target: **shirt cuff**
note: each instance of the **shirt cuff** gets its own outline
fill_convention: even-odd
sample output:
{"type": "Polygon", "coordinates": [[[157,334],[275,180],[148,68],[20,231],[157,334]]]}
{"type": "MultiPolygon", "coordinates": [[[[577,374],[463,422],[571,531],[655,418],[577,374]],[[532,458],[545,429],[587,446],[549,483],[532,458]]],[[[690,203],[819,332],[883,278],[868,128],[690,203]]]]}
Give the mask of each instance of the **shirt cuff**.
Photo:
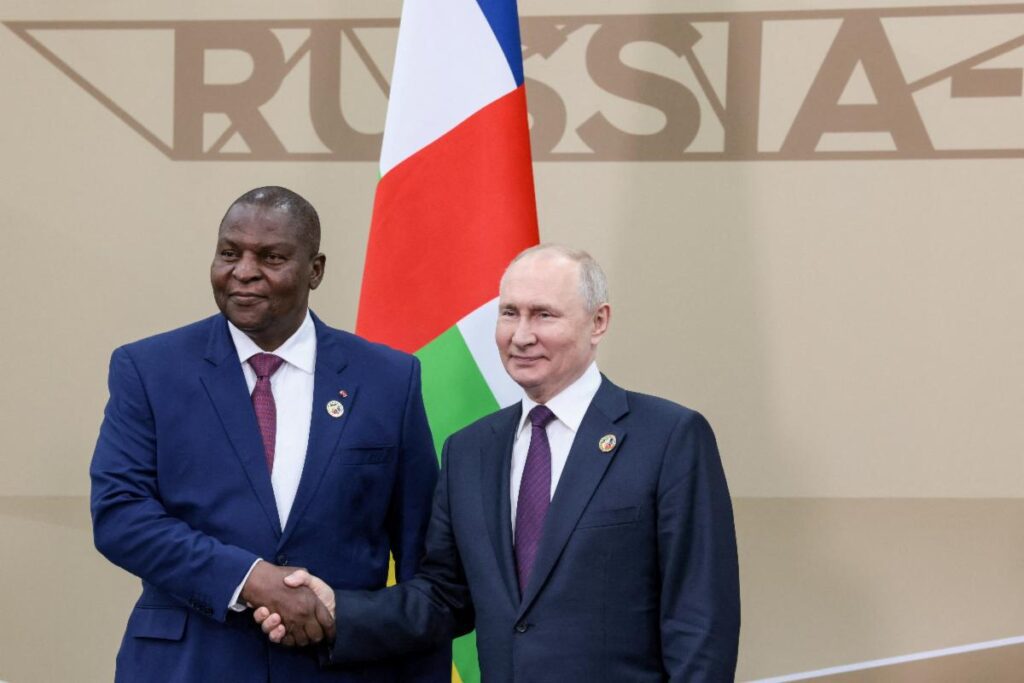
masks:
{"type": "Polygon", "coordinates": [[[229,609],[236,612],[242,612],[250,606],[243,602],[240,602],[240,594],[247,580],[255,567],[261,560],[261,558],[257,558],[253,563],[233,593],[228,606],[229,609]]]}

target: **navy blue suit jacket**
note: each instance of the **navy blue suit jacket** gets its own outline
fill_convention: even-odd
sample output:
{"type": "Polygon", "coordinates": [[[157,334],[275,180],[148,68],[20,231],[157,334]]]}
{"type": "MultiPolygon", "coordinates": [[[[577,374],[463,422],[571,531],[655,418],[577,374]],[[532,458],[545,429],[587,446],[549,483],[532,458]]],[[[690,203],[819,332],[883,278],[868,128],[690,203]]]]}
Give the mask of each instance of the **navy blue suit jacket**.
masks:
{"type": "MultiPolygon", "coordinates": [[[[386,585],[389,550],[395,555],[399,581],[411,578],[420,561],[438,467],[421,397],[419,367],[415,358],[326,326],[314,316],[317,347],[309,444],[298,490],[286,527],[281,529],[258,427],[241,367],[224,318],[220,315],[122,347],[112,355],[109,378],[110,395],[91,467],[95,546],[111,561],[142,579],[142,594],[130,616],[117,660],[118,681],[408,681],[404,662],[344,669],[322,669],[315,648],[292,650],[270,645],[249,614],[227,609],[233,593],[257,556],[280,565],[302,566],[342,587],[372,589],[386,585]],[[332,399],[342,402],[345,414],[334,419],[325,408],[332,399]]],[[[450,678],[450,657],[444,644],[432,656],[413,664],[421,680],[441,681],[450,678]]]]}
{"type": "Polygon", "coordinates": [[[730,681],[734,677],[740,618],[737,556],[730,498],[712,430],[700,414],[665,400],[624,390],[604,379],[579,428],[550,506],[530,582],[520,595],[514,562],[509,491],[511,450],[521,408],[519,404],[488,416],[452,436],[446,443],[427,539],[427,554],[415,579],[385,591],[336,591],[338,631],[331,657],[340,663],[385,658],[432,644],[475,627],[480,666],[484,683],[730,681]],[[606,454],[598,446],[605,435],[613,435],[618,445],[606,454]]]}

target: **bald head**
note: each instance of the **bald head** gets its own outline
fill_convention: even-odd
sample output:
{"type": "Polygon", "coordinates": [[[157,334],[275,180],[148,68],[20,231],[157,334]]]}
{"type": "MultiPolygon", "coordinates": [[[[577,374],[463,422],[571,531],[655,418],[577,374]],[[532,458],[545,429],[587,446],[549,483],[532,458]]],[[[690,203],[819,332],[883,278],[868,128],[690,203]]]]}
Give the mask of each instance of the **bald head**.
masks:
{"type": "Polygon", "coordinates": [[[503,283],[514,265],[523,260],[542,257],[556,259],[560,257],[578,265],[578,281],[579,291],[588,313],[594,313],[601,305],[609,302],[609,296],[607,279],[602,269],[596,260],[586,251],[555,243],[546,243],[531,247],[521,252],[511,261],[502,278],[503,283]]]}

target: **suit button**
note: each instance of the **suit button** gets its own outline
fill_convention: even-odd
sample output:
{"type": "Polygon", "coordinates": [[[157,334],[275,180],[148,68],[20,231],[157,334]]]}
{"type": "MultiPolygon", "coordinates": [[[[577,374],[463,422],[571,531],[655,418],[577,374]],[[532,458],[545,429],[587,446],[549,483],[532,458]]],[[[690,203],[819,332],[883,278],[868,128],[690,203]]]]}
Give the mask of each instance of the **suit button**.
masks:
{"type": "Polygon", "coordinates": [[[279,554],[276,558],[276,564],[280,566],[287,566],[288,562],[288,557],[284,554],[279,554]]]}
{"type": "Polygon", "coordinates": [[[516,632],[520,633],[524,633],[529,629],[529,625],[525,623],[520,623],[515,626],[516,632]]]}

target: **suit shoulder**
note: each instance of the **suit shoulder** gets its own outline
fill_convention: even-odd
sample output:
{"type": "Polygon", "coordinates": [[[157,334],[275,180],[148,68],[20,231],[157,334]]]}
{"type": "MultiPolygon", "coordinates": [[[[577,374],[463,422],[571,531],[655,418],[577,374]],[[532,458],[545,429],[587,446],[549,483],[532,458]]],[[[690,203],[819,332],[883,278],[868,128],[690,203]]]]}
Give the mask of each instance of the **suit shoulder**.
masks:
{"type": "Polygon", "coordinates": [[[494,431],[513,425],[514,418],[518,415],[521,404],[517,403],[486,415],[453,433],[449,438],[453,445],[461,446],[466,444],[477,443],[487,440],[493,439],[494,431]]]}
{"type": "Polygon", "coordinates": [[[415,356],[382,343],[373,342],[351,332],[331,327],[321,322],[323,334],[331,337],[344,348],[346,353],[351,355],[353,359],[363,360],[377,364],[390,364],[405,368],[416,362],[415,356]]]}
{"type": "Polygon", "coordinates": [[[222,318],[217,314],[178,328],[163,332],[128,343],[120,347],[133,355],[146,355],[163,352],[169,349],[177,350],[184,347],[195,346],[202,348],[206,345],[212,326],[222,318]]]}
{"type": "Polygon", "coordinates": [[[675,424],[686,423],[708,424],[707,419],[698,411],[665,398],[633,391],[626,391],[627,398],[631,412],[646,419],[675,424]]]}

